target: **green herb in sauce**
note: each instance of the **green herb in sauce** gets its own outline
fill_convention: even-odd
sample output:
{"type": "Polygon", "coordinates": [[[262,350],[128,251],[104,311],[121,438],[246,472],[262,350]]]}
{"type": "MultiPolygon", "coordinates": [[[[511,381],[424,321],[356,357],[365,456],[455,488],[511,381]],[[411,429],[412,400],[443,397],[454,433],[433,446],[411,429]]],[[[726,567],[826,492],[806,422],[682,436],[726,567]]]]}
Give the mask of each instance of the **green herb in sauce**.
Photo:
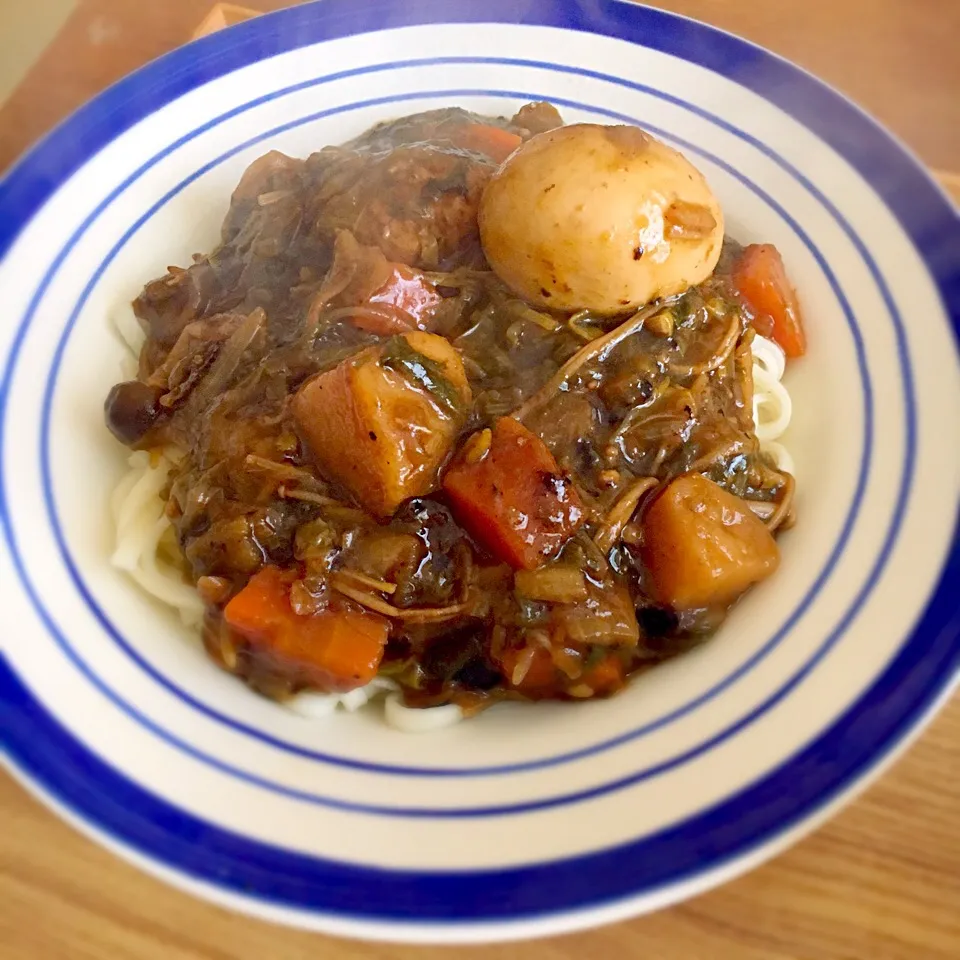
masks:
{"type": "Polygon", "coordinates": [[[442,410],[452,416],[458,413],[462,405],[462,398],[459,392],[447,378],[441,364],[415,351],[403,337],[393,337],[385,344],[380,362],[384,366],[401,374],[418,387],[427,391],[442,410]]]}

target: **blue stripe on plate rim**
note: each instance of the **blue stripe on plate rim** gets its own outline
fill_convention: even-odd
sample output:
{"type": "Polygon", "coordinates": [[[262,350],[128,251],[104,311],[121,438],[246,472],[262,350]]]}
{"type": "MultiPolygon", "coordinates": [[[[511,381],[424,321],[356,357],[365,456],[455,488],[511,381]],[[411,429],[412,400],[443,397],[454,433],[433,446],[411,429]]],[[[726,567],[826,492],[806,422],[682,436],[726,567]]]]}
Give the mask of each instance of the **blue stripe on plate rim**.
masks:
{"type": "MultiPolygon", "coordinates": [[[[953,546],[935,590],[907,644],[871,688],[831,728],[757,784],[711,809],[653,836],[598,853],[493,872],[427,872],[372,869],[291,853],[222,830],[160,801],[100,761],[51,718],[1,662],[2,713],[8,756],[23,776],[34,779],[92,827],[151,861],[248,898],[341,917],[443,923],[516,920],[634,898],[716,869],[782,837],[851,788],[895,750],[955,680],[960,666],[960,601],[953,587],[960,577],[960,526],[954,517],[953,546]]],[[[147,114],[203,82],[270,55],[334,37],[424,23],[508,22],[560,27],[621,38],[693,61],[735,80],[784,109],[826,141],[872,183],[914,243],[947,305],[955,337],[960,339],[960,251],[957,214],[910,154],[853,104],[805,72],[754,45],[700,23],[657,10],[621,3],[536,0],[519,4],[509,0],[418,0],[401,4],[330,0],[269,15],[172,53],[112,87],[42,141],[0,185],[0,205],[17,213],[0,223],[1,253],[48,196],[93,153],[147,114]]]]}
{"type": "MultiPolygon", "coordinates": [[[[864,436],[860,467],[852,503],[827,563],[800,604],[757,652],[725,678],[688,703],[647,724],[591,746],[550,757],[507,765],[461,768],[418,767],[360,761],[297,746],[224,715],[193,697],[154,667],[130,645],[92,596],[65,542],[52,493],[50,461],[50,412],[62,355],[79,313],[102,275],[122,247],[169,200],[197,178],[241,150],[297,126],[354,109],[426,98],[456,102],[458,98],[473,96],[504,97],[521,101],[541,98],[545,95],[526,91],[468,90],[430,91],[382,97],[353,104],[344,104],[284,123],[223,152],[175,185],[124,233],[91,276],[67,322],[57,346],[44,400],[41,452],[44,497],[58,545],[70,575],[88,608],[117,646],[159,685],[195,710],[246,735],[295,755],[344,767],[379,773],[441,777],[485,776],[526,771],[581,759],[639,738],[668,725],[713,699],[756,667],[794,627],[829,578],[858,515],[872,456],[872,388],[859,329],[851,308],[827,261],[801,227],[774,199],[734,168],[705,149],[632,117],[574,100],[551,98],[558,106],[580,108],[619,122],[638,123],[658,135],[671,137],[686,150],[702,154],[748,187],[781,217],[815,257],[839,300],[852,333],[862,382],[864,406],[864,436]]],[[[27,329],[50,282],[75,243],[114,199],[156,162],[194,136],[239,113],[247,104],[211,121],[167,147],[128,177],[87,217],[54,260],[33,298],[21,324],[27,329]]],[[[760,145],[766,154],[804,185],[833,216],[864,257],[867,268],[878,280],[880,291],[898,329],[902,323],[877,268],[852,228],[827,199],[788,163],[764,145],[760,145]]],[[[285,93],[346,76],[412,66],[407,61],[357,69],[300,84],[254,101],[261,104],[285,93]]],[[[912,446],[913,401],[909,370],[905,386],[909,430],[908,446],[912,446]]],[[[425,62],[501,63],[497,58],[443,58],[425,62]]],[[[753,141],[745,133],[706,112],[696,110],[734,135],[753,141]]],[[[836,635],[832,636],[800,673],[804,675],[828,651],[836,635]]],[[[905,457],[901,502],[909,485],[913,457],[905,457]]],[[[599,74],[591,75],[630,88],[637,85],[599,74]]],[[[524,64],[554,70],[555,64],[527,60],[524,64]]],[[[575,68],[558,67],[561,72],[582,72],[575,68]]],[[[899,511],[894,513],[894,529],[899,523],[899,511]]]]}

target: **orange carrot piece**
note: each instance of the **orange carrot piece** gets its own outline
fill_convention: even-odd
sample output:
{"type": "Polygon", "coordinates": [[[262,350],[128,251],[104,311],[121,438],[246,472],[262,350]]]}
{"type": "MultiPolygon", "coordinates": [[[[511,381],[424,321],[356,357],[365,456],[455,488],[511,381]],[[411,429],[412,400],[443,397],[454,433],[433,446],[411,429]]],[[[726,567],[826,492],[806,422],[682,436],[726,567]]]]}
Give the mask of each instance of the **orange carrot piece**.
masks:
{"type": "Polygon", "coordinates": [[[477,153],[483,154],[500,164],[521,144],[522,138],[518,135],[502,128],[490,125],[476,123],[461,127],[454,132],[451,138],[459,146],[477,153]]]}
{"type": "Polygon", "coordinates": [[[543,441],[515,419],[506,417],[498,420],[492,431],[489,448],[477,457],[475,442],[468,441],[444,476],[443,485],[458,520],[494,557],[517,568],[533,569],[550,557],[555,556],[584,520],[582,504],[568,478],[561,473],[555,459],[543,441]]]}
{"type": "Polygon", "coordinates": [[[301,684],[325,691],[347,691],[368,683],[377,673],[389,632],[389,621],[376,615],[352,610],[327,611],[311,616],[300,616],[293,611],[289,598],[291,576],[276,567],[269,566],[261,569],[227,605],[224,612],[226,624],[244,639],[257,654],[275,663],[281,671],[294,673],[301,684]]]}
{"type": "Polygon", "coordinates": [[[529,648],[514,649],[510,648],[504,650],[501,656],[500,667],[508,687],[532,698],[552,696],[556,693],[561,676],[554,663],[549,650],[544,647],[535,647],[531,655],[529,648]],[[515,684],[513,679],[522,663],[526,668],[515,684]]]}
{"type": "Polygon", "coordinates": [[[806,351],[806,339],[798,297],[790,283],[780,254],[775,246],[768,244],[746,246],[736,264],[733,275],[734,282],[741,295],[756,315],[755,327],[761,335],[770,336],[779,344],[789,358],[801,357],[806,351]]]}
{"type": "Polygon", "coordinates": [[[580,682],[584,683],[588,686],[598,695],[604,695],[614,693],[624,685],[625,679],[625,671],[623,662],[617,654],[611,652],[585,672],[580,682]]]}

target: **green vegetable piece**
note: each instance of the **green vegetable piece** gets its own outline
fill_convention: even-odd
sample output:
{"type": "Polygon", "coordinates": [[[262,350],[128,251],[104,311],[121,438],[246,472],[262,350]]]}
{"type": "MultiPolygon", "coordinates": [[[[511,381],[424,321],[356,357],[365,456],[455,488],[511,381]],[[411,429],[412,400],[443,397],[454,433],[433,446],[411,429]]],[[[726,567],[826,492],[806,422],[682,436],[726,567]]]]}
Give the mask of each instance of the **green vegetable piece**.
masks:
{"type": "Polygon", "coordinates": [[[446,377],[441,365],[412,349],[407,340],[397,335],[386,342],[380,361],[382,365],[399,373],[416,386],[430,393],[440,408],[450,416],[459,414],[463,401],[460,393],[446,377]]]}

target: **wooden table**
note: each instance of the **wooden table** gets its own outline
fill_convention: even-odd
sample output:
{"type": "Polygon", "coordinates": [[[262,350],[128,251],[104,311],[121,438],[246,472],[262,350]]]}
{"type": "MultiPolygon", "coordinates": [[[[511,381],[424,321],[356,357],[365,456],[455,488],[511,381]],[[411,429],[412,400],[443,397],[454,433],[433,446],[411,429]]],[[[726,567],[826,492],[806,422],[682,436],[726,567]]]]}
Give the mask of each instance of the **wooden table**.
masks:
{"type": "MultiPolygon", "coordinates": [[[[68,829],[6,777],[0,780],[0,959],[26,960],[265,960],[477,957],[486,960],[566,960],[598,958],[661,960],[956,960],[960,955],[960,698],[955,698],[908,754],[881,781],[826,826],[771,863],[722,888],[659,914],[584,934],[539,943],[452,950],[358,945],[270,926],[200,903],[139,873],[68,829]]],[[[673,0],[657,4],[719,25],[765,45],[821,75],[870,109],[934,168],[960,170],[960,1],[944,0],[673,0]]],[[[35,68],[0,110],[0,171],[38,135],[113,80],[187,39],[209,10],[210,0],[83,0],[35,68]]],[[[241,0],[263,11],[287,5],[283,0],[241,0]]]]}

